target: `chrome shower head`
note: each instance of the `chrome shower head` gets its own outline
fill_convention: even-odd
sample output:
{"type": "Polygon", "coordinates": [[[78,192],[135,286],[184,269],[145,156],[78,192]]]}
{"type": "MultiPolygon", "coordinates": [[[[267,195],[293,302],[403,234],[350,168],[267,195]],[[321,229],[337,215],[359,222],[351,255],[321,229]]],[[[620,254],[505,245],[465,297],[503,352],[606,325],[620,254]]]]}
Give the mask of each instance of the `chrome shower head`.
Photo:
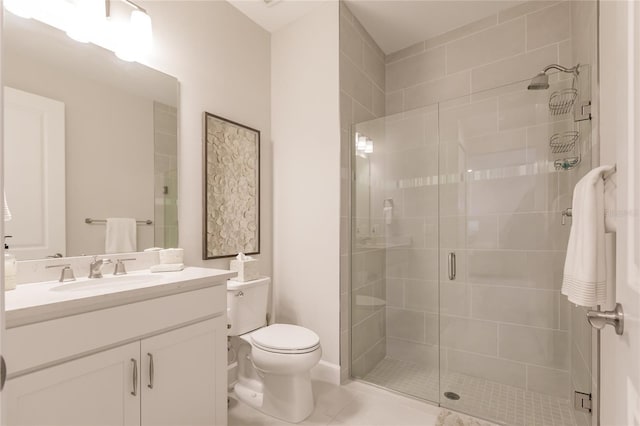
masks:
{"type": "Polygon", "coordinates": [[[541,72],[533,78],[528,86],[528,90],[545,90],[549,88],[549,78],[546,72],[541,72]]]}
{"type": "Polygon", "coordinates": [[[539,73],[532,79],[528,87],[528,90],[545,90],[549,88],[549,78],[547,74],[548,70],[554,69],[558,70],[562,72],[573,74],[575,79],[579,73],[579,64],[571,68],[567,68],[563,66],[556,64],[552,64],[547,66],[539,73]]]}

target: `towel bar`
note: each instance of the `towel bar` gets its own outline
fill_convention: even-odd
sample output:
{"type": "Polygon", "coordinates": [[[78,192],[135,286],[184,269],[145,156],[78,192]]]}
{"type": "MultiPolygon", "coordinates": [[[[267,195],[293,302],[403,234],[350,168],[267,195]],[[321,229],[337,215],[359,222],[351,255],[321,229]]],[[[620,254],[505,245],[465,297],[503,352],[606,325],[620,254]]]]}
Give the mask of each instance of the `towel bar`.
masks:
{"type": "MultiPolygon", "coordinates": [[[[106,224],[107,221],[104,219],[99,219],[85,218],[85,223],[90,224],[106,224]]],[[[136,220],[137,225],[152,225],[153,221],[149,219],[145,220],[136,220]]]]}

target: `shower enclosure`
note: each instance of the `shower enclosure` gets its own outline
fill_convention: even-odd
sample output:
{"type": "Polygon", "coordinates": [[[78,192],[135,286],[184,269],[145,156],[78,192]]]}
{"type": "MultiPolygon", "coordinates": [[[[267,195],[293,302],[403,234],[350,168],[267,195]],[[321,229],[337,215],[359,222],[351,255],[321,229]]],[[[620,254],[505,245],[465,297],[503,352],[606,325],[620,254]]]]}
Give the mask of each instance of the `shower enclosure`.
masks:
{"type": "Polygon", "coordinates": [[[351,284],[351,376],[394,391],[503,424],[516,425],[565,425],[590,424],[590,413],[574,409],[575,391],[591,394],[591,333],[582,309],[570,305],[560,289],[571,218],[567,214],[575,184],[591,167],[591,124],[587,112],[590,89],[589,66],[579,66],[579,75],[565,72],[551,74],[548,90],[528,90],[529,79],[352,126],[353,150],[351,284]]]}

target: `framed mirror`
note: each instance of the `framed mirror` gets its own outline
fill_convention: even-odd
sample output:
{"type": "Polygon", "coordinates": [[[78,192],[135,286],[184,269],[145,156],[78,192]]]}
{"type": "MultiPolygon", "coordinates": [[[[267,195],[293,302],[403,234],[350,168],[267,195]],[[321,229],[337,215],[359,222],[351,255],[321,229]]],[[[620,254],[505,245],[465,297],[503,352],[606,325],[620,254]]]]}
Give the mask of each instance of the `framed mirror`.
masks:
{"type": "Polygon", "coordinates": [[[203,155],[204,187],[203,259],[211,259],[236,256],[240,252],[247,254],[258,254],[260,250],[259,208],[260,200],[259,164],[260,160],[260,131],[212,114],[204,112],[204,150],[203,155]]]}
{"type": "Polygon", "coordinates": [[[5,94],[5,192],[12,219],[5,223],[5,233],[12,236],[9,249],[20,260],[105,253],[106,218],[132,218],[136,220],[136,252],[152,247],[176,247],[178,243],[178,172],[177,151],[178,83],[175,78],[140,64],[120,60],[111,52],[92,44],[78,43],[59,30],[32,19],[22,19],[10,14],[4,14],[2,75],[5,94]]]}

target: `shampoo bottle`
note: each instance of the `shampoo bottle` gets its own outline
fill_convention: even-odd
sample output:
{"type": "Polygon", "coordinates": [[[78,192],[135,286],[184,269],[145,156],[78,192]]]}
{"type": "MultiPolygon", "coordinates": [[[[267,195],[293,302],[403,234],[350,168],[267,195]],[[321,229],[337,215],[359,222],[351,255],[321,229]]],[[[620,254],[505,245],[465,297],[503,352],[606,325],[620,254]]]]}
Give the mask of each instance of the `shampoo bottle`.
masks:
{"type": "MultiPolygon", "coordinates": [[[[17,280],[17,262],[15,256],[7,251],[9,248],[5,241],[4,248],[5,248],[4,257],[4,290],[12,290],[16,288],[17,280]]],[[[9,235],[4,238],[10,237],[9,235]]]]}

